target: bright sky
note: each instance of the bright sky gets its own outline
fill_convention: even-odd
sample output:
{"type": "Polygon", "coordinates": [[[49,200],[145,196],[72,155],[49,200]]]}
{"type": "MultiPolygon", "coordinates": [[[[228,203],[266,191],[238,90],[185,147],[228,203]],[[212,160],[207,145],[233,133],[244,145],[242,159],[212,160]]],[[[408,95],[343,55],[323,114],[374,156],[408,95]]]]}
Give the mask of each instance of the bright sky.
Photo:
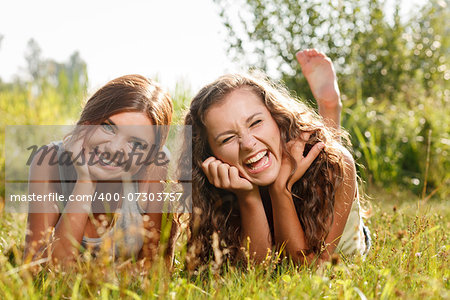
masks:
{"type": "MultiPolygon", "coordinates": [[[[42,57],[65,62],[74,51],[79,51],[82,58],[87,62],[91,91],[97,89],[111,79],[125,74],[136,73],[151,77],[157,74],[164,87],[173,88],[176,81],[183,78],[192,85],[194,91],[226,72],[239,71],[238,67],[230,61],[226,54],[226,35],[215,6],[212,0],[79,0],[75,1],[59,0],[11,0],[0,3],[0,35],[4,36],[0,46],[0,77],[5,81],[11,80],[13,75],[22,73],[26,65],[24,55],[28,40],[33,37],[42,48],[42,57]]],[[[412,8],[411,3],[423,2],[425,0],[403,1],[402,6],[412,8]]]]}
{"type": "Polygon", "coordinates": [[[227,71],[235,71],[230,60],[226,55],[226,35],[217,12],[217,8],[211,0],[197,0],[193,1],[179,0],[129,0],[125,1],[107,0],[89,0],[67,1],[45,0],[11,0],[0,3],[0,35],[4,36],[0,46],[0,77],[6,81],[11,80],[13,75],[23,73],[26,65],[24,55],[28,40],[33,37],[42,49],[42,57],[65,62],[76,49],[87,63],[91,89],[97,89],[109,80],[125,74],[136,73],[151,77],[157,74],[164,86],[173,88],[176,81],[183,78],[189,82],[195,90],[227,71]]]}

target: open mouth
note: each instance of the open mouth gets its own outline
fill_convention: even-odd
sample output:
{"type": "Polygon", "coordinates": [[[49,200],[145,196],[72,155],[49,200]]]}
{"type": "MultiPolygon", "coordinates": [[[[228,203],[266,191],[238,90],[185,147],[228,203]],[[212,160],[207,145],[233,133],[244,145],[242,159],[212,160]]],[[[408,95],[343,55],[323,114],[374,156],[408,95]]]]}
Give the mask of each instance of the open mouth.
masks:
{"type": "Polygon", "coordinates": [[[95,154],[98,160],[97,160],[100,165],[106,167],[112,168],[116,168],[120,167],[120,163],[119,165],[117,161],[114,161],[115,156],[113,156],[111,160],[106,159],[108,156],[108,158],[111,156],[110,153],[108,153],[104,154],[104,152],[100,152],[97,147],[96,149],[95,147],[94,152],[95,154]]]}
{"type": "Polygon", "coordinates": [[[269,166],[271,161],[269,156],[269,152],[268,150],[264,150],[259,152],[250,158],[245,161],[244,162],[245,166],[249,169],[250,172],[254,173],[259,172],[263,170],[269,166]]]}

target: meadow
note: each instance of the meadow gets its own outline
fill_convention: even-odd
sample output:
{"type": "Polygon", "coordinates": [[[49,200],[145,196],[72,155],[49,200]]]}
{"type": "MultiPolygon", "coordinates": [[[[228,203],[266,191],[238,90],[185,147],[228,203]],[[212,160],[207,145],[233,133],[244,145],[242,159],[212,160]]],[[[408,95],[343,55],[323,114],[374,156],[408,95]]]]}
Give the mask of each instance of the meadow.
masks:
{"type": "MultiPolygon", "coordinates": [[[[296,266],[275,252],[260,265],[251,264],[232,267],[226,263],[219,267],[222,255],[218,250],[208,266],[200,272],[188,272],[186,266],[186,232],[178,240],[173,270],[169,270],[162,259],[155,261],[149,269],[129,261],[114,262],[106,257],[80,259],[74,268],[48,267],[38,263],[24,264],[22,260],[27,215],[7,213],[4,209],[5,185],[5,129],[7,125],[19,125],[74,124],[88,95],[87,66],[76,52],[67,62],[58,62],[29,55],[28,78],[18,78],[12,82],[0,82],[0,203],[0,299],[149,299],[156,298],[179,299],[215,298],[272,299],[392,299],[449,299],[450,209],[449,201],[450,171],[450,122],[450,99],[448,61],[449,34],[435,34],[444,27],[436,18],[415,26],[405,26],[405,34],[374,26],[382,22],[365,22],[378,31],[364,31],[361,41],[354,39],[358,46],[351,44],[345,63],[354,67],[362,73],[343,72],[339,82],[344,104],[342,125],[350,134],[353,151],[370,215],[366,222],[372,234],[372,247],[366,258],[334,256],[331,261],[318,267],[296,266]]],[[[188,85],[179,82],[170,92],[174,100],[175,123],[180,125],[183,113],[193,94],[188,85]]],[[[433,6],[429,16],[439,13],[444,21],[449,10],[438,10],[433,6]]],[[[30,43],[29,54],[38,53],[36,44],[30,43]]],[[[282,77],[290,89],[298,84],[282,77]]],[[[166,226],[163,231],[162,244],[170,229],[166,226]]],[[[296,94],[308,101],[307,94],[296,94]]],[[[269,36],[263,31],[263,38],[269,36]]]]}
{"type": "MultiPolygon", "coordinates": [[[[367,205],[371,210],[371,216],[366,222],[372,232],[373,246],[366,258],[333,257],[332,261],[319,267],[296,266],[276,253],[272,254],[262,265],[231,266],[226,263],[218,268],[221,257],[220,252],[202,272],[186,272],[186,234],[182,235],[178,241],[173,270],[168,270],[163,260],[155,261],[151,268],[144,268],[130,261],[114,262],[107,258],[79,260],[74,268],[48,267],[34,263],[24,264],[22,260],[27,215],[7,213],[0,207],[0,299],[124,299],[146,299],[157,298],[180,299],[215,298],[273,299],[310,298],[351,299],[449,299],[450,253],[450,239],[447,230],[450,226],[450,207],[448,203],[448,159],[441,154],[448,149],[444,139],[448,136],[448,125],[444,122],[448,109],[443,104],[438,110],[428,104],[432,99],[424,98],[420,104],[425,109],[411,113],[399,104],[388,109],[384,103],[367,102],[363,104],[347,102],[349,106],[344,111],[344,125],[348,126],[354,145],[354,153],[367,195],[367,205]],[[431,125],[445,129],[420,139],[424,131],[417,125],[425,115],[431,125]],[[404,156],[418,165],[414,171],[404,169],[401,164],[404,156]],[[397,126],[387,126],[396,122],[397,126]]],[[[72,96],[73,102],[61,101],[67,88],[44,86],[39,94],[33,97],[31,84],[3,87],[0,104],[5,114],[2,123],[2,133],[6,124],[72,124],[82,105],[83,93],[72,96]]],[[[176,122],[181,123],[182,112],[191,97],[191,91],[180,82],[172,92],[175,102],[176,122]]]]}
{"type": "Polygon", "coordinates": [[[26,215],[2,213],[0,224],[0,299],[145,299],[160,298],[171,299],[228,298],[251,299],[296,299],[300,298],[361,299],[449,299],[449,269],[450,239],[447,230],[450,226],[450,209],[447,203],[441,199],[425,201],[409,192],[372,192],[372,215],[367,222],[372,232],[373,246],[366,259],[337,257],[319,267],[296,266],[274,254],[261,265],[229,266],[217,267],[213,262],[200,274],[186,272],[184,262],[185,245],[182,237],[179,241],[173,270],[169,273],[163,261],[156,261],[150,269],[143,269],[130,262],[118,263],[105,259],[79,261],[76,267],[65,270],[58,268],[49,269],[39,266],[21,263],[26,215]]]}

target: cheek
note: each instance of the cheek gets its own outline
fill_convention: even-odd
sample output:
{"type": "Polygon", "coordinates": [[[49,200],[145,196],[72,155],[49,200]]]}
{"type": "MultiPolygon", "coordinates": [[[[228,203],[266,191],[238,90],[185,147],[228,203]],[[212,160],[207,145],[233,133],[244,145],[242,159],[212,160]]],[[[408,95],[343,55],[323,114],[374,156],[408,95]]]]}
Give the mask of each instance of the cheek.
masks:
{"type": "Polygon", "coordinates": [[[223,162],[236,166],[238,164],[239,160],[239,146],[233,142],[233,143],[222,146],[212,150],[215,157],[223,162]]]}
{"type": "Polygon", "coordinates": [[[98,130],[91,135],[86,137],[87,138],[85,142],[86,145],[91,145],[95,146],[99,144],[103,143],[109,139],[111,138],[106,134],[102,132],[99,130],[98,130]]]}
{"type": "Polygon", "coordinates": [[[276,153],[279,155],[281,155],[281,151],[282,150],[281,143],[282,136],[281,138],[281,133],[276,123],[274,122],[267,131],[267,134],[269,134],[272,146],[274,149],[272,150],[276,151],[280,152],[280,153],[276,153]]]}
{"type": "Polygon", "coordinates": [[[279,135],[280,137],[280,131],[278,126],[276,122],[273,119],[272,123],[273,122],[271,125],[271,129],[273,130],[271,130],[273,135],[278,137],[279,135]]]}

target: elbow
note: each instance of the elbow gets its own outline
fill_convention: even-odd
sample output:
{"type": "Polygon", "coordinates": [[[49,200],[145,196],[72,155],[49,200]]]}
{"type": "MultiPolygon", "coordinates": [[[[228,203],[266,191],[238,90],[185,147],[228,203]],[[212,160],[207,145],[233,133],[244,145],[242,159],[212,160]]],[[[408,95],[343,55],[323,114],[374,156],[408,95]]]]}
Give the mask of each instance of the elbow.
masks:
{"type": "Polygon", "coordinates": [[[26,245],[23,254],[22,258],[23,264],[29,265],[30,270],[33,272],[36,270],[39,265],[44,265],[48,263],[50,259],[50,257],[49,253],[45,247],[41,247],[39,248],[28,245],[26,245]]]}
{"type": "Polygon", "coordinates": [[[252,245],[249,243],[245,244],[241,242],[241,245],[239,253],[239,257],[244,260],[248,263],[250,262],[258,264],[262,263],[266,261],[271,258],[272,249],[269,245],[265,246],[259,245],[252,245]]]}
{"type": "Polygon", "coordinates": [[[59,240],[52,242],[48,247],[47,246],[46,255],[53,264],[67,265],[75,261],[78,256],[80,252],[79,250],[79,246],[73,245],[65,245],[59,240]]]}
{"type": "Polygon", "coordinates": [[[288,253],[290,258],[298,265],[300,266],[304,266],[308,267],[316,265],[317,266],[328,259],[323,256],[325,255],[318,255],[314,253],[309,253],[309,251],[301,250],[297,251],[293,252],[295,253],[288,253]]]}
{"type": "Polygon", "coordinates": [[[331,254],[327,253],[328,252],[324,252],[320,254],[316,254],[312,253],[307,255],[298,255],[294,258],[293,256],[293,258],[298,265],[307,266],[307,267],[312,266],[319,266],[326,262],[330,262],[334,265],[338,263],[339,259],[339,255],[335,253],[331,254]]]}

